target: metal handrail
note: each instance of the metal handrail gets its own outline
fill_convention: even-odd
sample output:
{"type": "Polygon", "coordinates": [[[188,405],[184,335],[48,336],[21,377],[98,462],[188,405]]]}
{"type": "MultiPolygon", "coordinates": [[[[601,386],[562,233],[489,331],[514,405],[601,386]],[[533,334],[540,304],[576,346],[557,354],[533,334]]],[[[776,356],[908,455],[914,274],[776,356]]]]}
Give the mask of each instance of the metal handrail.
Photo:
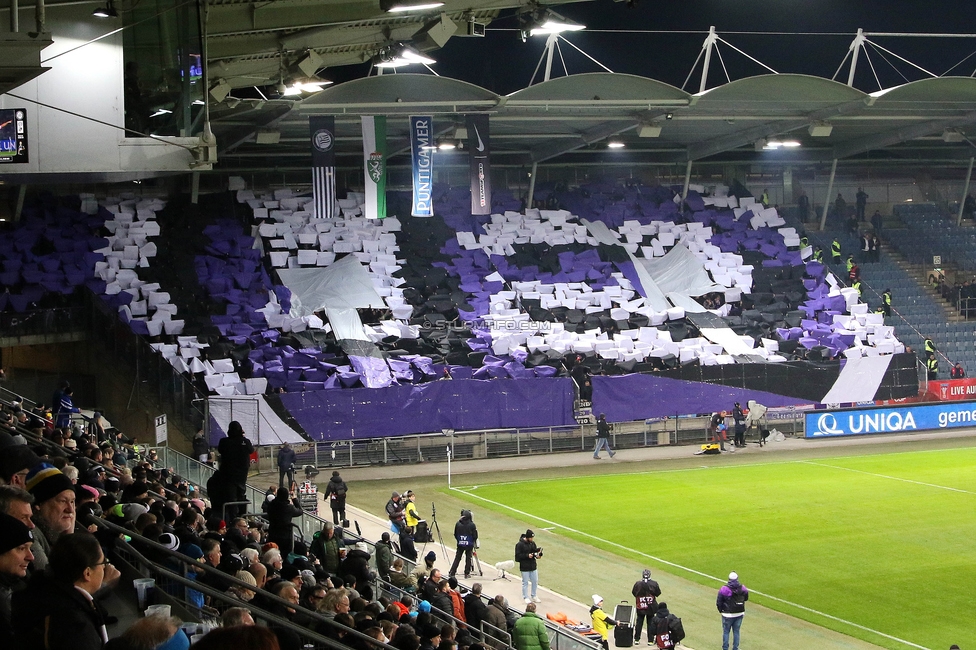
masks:
{"type": "MultiPolygon", "coordinates": [[[[230,606],[244,606],[259,618],[278,626],[288,629],[302,637],[334,650],[349,650],[347,646],[250,603],[245,603],[209,586],[190,579],[166,568],[151,562],[130,545],[124,551],[135,558],[140,563],[151,571],[185,587],[199,592],[230,606]]],[[[249,590],[263,592],[263,596],[280,601],[281,599],[265,591],[243,583],[249,590]]],[[[302,615],[309,614],[308,610],[287,601],[282,601],[290,608],[302,611],[302,615]]],[[[196,609],[192,605],[171,594],[166,594],[184,605],[190,605],[189,609],[196,609]]],[[[371,637],[365,637],[372,642],[393,650],[390,646],[382,644],[371,637]]],[[[357,632],[341,626],[345,632],[357,632]]]]}
{"type": "MultiPolygon", "coordinates": [[[[189,475],[191,469],[202,475],[204,473],[211,474],[216,471],[214,468],[168,447],[155,448],[160,457],[166,460],[165,465],[176,468],[178,474],[199,485],[206,485],[206,480],[193,481],[189,475]],[[177,468],[182,464],[187,471],[182,473],[177,468]]],[[[556,641],[554,650],[572,650],[576,648],[583,648],[587,650],[597,650],[599,644],[575,632],[543,618],[544,623],[556,641]],[[563,639],[568,642],[565,648],[558,642],[563,639]]],[[[318,524],[318,529],[311,532],[318,532],[327,521],[313,513],[305,512],[301,518],[303,532],[306,539],[312,538],[305,526],[308,522],[318,524]]],[[[398,593],[412,595],[377,576],[376,585],[392,594],[398,593]]],[[[264,498],[264,493],[247,484],[247,489],[252,496],[251,503],[259,508],[264,498]]],[[[374,543],[343,528],[343,536],[358,541],[362,541],[375,549],[374,543]]],[[[409,572],[417,563],[394,552],[394,557],[402,558],[409,572]]],[[[510,611],[519,614],[518,610],[509,607],[510,611]]],[[[486,603],[491,601],[488,597],[482,596],[486,603]]],[[[372,558],[374,564],[376,555],[374,551],[372,558]]]]}
{"type": "MultiPolygon", "coordinates": [[[[90,517],[89,522],[118,534],[124,535],[159,552],[180,562],[219,576],[226,584],[240,587],[253,591],[261,591],[263,597],[273,603],[297,610],[303,615],[315,621],[323,622],[333,627],[342,628],[342,631],[371,644],[390,650],[396,649],[356,630],[351,630],[317,612],[292,603],[273,594],[249,584],[206,564],[171,550],[164,546],[129,529],[117,525],[100,518],[90,517]]],[[[226,599],[223,593],[198,582],[178,575],[148,560],[128,543],[125,551],[131,553],[153,569],[175,579],[183,585],[212,596],[216,593],[226,599]]],[[[249,604],[248,608],[253,610],[258,609],[262,618],[270,618],[276,616],[249,604]]],[[[348,650],[348,647],[320,637],[327,640],[327,644],[340,650],[348,650]]],[[[298,630],[303,630],[302,634],[315,634],[304,628],[290,624],[298,630]]],[[[234,606],[241,605],[240,601],[229,599],[234,606]]],[[[285,618],[280,620],[289,623],[285,618]]]]}

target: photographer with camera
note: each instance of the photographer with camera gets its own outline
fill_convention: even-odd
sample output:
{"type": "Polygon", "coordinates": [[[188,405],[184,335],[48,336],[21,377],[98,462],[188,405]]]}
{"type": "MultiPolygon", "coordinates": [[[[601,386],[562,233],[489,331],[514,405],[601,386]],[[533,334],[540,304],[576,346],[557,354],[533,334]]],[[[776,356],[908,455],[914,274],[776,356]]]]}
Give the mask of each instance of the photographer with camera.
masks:
{"type": "Polygon", "coordinates": [[[515,548],[515,559],[518,563],[522,579],[522,595],[525,603],[536,602],[542,602],[537,596],[538,580],[537,559],[543,557],[543,549],[535,544],[533,531],[529,529],[521,537],[515,548]],[[529,590],[531,584],[531,595],[529,590]]]}
{"type": "Polygon", "coordinates": [[[279,487],[284,487],[291,491],[294,483],[294,469],[296,461],[296,454],[289,443],[285,442],[277,454],[277,464],[279,471],[279,487]],[[284,485],[283,480],[287,474],[288,479],[288,483],[284,485]]]}

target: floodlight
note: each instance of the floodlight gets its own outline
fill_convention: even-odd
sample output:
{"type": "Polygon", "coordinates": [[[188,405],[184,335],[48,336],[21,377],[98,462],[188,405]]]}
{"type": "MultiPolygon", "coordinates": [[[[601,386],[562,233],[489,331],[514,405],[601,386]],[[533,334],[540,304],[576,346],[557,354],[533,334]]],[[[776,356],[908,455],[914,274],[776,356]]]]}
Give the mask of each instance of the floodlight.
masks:
{"type": "Polygon", "coordinates": [[[543,22],[529,31],[531,36],[541,35],[556,34],[566,32],[585,30],[585,26],[560,18],[556,18],[551,13],[543,22]]]}
{"type": "Polygon", "coordinates": [[[826,122],[819,122],[810,125],[808,128],[809,135],[813,137],[827,137],[831,135],[833,127],[832,125],[826,122]]]}
{"type": "Polygon", "coordinates": [[[101,18],[118,18],[118,12],[114,5],[114,0],[107,0],[105,7],[99,7],[94,10],[92,15],[101,18]]]}
{"type": "Polygon", "coordinates": [[[945,129],[942,135],[943,141],[947,143],[957,143],[965,141],[965,135],[957,129],[951,128],[953,129],[945,129]]]}
{"type": "Polygon", "coordinates": [[[385,47],[374,57],[373,62],[376,67],[383,68],[393,68],[416,64],[419,63],[429,65],[437,62],[435,60],[425,56],[408,46],[401,44],[385,47]]]}
{"type": "Polygon", "coordinates": [[[441,151],[448,151],[453,150],[457,148],[457,144],[455,140],[451,139],[439,139],[437,142],[437,149],[441,151]]]}
{"type": "Polygon", "coordinates": [[[380,7],[384,12],[395,13],[399,13],[411,11],[422,11],[437,8],[443,6],[444,2],[429,0],[380,0],[380,7]]]}
{"type": "Polygon", "coordinates": [[[607,147],[610,149],[621,149],[625,147],[624,143],[618,140],[612,140],[607,143],[607,147]]]}
{"type": "Polygon", "coordinates": [[[642,138],[655,138],[659,137],[662,131],[662,127],[654,124],[644,124],[639,127],[638,136],[642,138]]]}

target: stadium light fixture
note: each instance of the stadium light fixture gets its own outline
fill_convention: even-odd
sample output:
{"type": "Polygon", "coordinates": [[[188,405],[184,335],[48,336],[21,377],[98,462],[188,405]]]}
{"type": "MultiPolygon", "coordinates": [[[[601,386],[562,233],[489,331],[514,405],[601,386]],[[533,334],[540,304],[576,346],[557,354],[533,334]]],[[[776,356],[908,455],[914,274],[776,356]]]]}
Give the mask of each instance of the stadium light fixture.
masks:
{"type": "Polygon", "coordinates": [[[607,143],[607,148],[612,149],[621,149],[625,147],[625,143],[621,141],[617,140],[612,140],[607,143]]]}
{"type": "Polygon", "coordinates": [[[433,9],[443,6],[444,2],[429,0],[380,0],[380,7],[384,12],[393,13],[400,13],[412,11],[421,11],[433,9]]]}
{"type": "Polygon", "coordinates": [[[92,15],[101,18],[117,18],[119,15],[117,10],[114,5],[114,0],[107,0],[105,7],[99,7],[94,10],[92,15]]]}
{"type": "Polygon", "coordinates": [[[393,46],[389,46],[380,51],[373,59],[374,66],[380,68],[394,68],[417,64],[423,64],[428,65],[436,63],[435,60],[420,53],[416,50],[408,46],[402,44],[398,44],[393,46]]]}

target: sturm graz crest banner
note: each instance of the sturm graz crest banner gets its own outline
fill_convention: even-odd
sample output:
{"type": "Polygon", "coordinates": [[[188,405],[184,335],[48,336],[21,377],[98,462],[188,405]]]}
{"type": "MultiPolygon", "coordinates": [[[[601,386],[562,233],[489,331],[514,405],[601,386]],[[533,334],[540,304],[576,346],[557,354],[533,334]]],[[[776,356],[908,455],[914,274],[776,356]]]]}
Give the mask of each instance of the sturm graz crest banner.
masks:
{"type": "Polygon", "coordinates": [[[362,122],[365,176],[364,180],[365,190],[365,217],[371,219],[386,218],[386,116],[362,116],[362,122]]]}
{"type": "Polygon", "coordinates": [[[472,211],[472,215],[491,215],[491,187],[489,158],[490,154],[489,127],[489,118],[487,114],[466,115],[466,124],[468,141],[470,168],[472,211]]]}
{"type": "Polygon", "coordinates": [[[335,120],[333,116],[310,116],[309,121],[310,136],[312,148],[313,200],[313,218],[320,219],[327,219],[334,218],[337,213],[336,189],[335,142],[335,120]]]}
{"type": "Polygon", "coordinates": [[[432,167],[434,148],[434,142],[431,116],[410,116],[410,136],[412,171],[412,185],[413,189],[411,215],[417,217],[428,217],[433,216],[432,198],[433,194],[433,171],[432,167]]]}

